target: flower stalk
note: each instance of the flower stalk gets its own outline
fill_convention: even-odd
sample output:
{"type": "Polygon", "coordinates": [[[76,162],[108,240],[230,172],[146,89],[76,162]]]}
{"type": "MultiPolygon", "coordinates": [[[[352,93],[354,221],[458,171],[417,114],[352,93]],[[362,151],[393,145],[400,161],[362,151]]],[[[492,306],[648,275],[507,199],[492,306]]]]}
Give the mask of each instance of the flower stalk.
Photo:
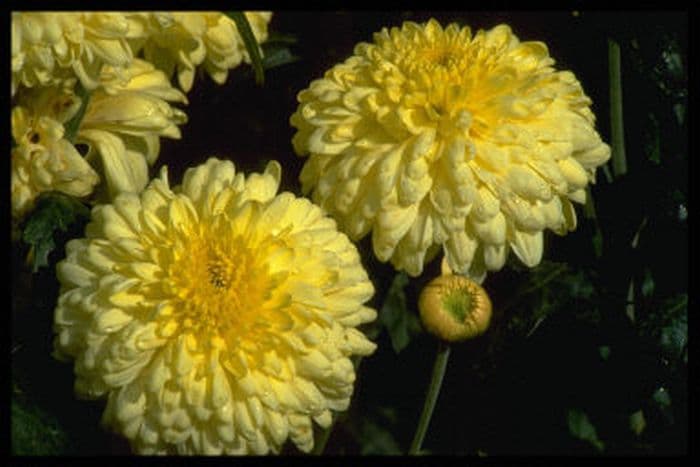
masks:
{"type": "Polygon", "coordinates": [[[254,69],[256,84],[260,85],[264,85],[264,71],[262,63],[262,57],[260,51],[258,42],[243,11],[236,11],[227,13],[235,23],[242,38],[251,60],[254,69]]]}
{"type": "Polygon", "coordinates": [[[610,100],[611,138],[612,166],[615,177],[619,177],[627,172],[627,167],[624,142],[624,129],[622,99],[621,64],[620,47],[618,43],[612,39],[608,39],[609,84],[610,100]]]}
{"type": "Polygon", "coordinates": [[[330,426],[326,428],[322,429],[316,442],[311,455],[318,456],[322,455],[324,451],[331,434],[336,421],[338,417],[333,417],[333,419],[330,426]]]}
{"type": "Polygon", "coordinates": [[[492,308],[491,300],[486,292],[480,285],[480,281],[465,276],[452,274],[449,265],[443,264],[443,274],[435,278],[424,287],[418,299],[418,307],[423,325],[427,331],[437,337],[439,343],[430,384],[425,399],[423,410],[419,420],[415,434],[409,450],[409,455],[418,454],[429,425],[433,410],[439,395],[449,356],[451,342],[459,342],[477,337],[486,331],[490,323],[492,308]]]}
{"type": "Polygon", "coordinates": [[[442,341],[438,341],[438,348],[435,359],[430,384],[427,391],[423,408],[414,437],[408,452],[409,455],[415,455],[419,454],[421,447],[429,425],[436,402],[440,392],[450,353],[450,345],[446,342],[442,341]]]}
{"type": "Polygon", "coordinates": [[[75,89],[76,96],[80,98],[80,107],[77,112],[70,121],[67,122],[65,126],[65,139],[72,144],[74,144],[77,137],[80,125],[85,115],[91,95],[90,91],[84,87],[81,83],[77,82],[75,89]]]}

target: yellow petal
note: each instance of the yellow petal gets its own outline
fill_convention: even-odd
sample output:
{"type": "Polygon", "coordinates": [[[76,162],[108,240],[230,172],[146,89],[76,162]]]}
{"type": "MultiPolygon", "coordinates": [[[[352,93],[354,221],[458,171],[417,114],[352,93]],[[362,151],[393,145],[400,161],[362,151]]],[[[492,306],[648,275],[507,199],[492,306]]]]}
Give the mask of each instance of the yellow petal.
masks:
{"type": "Polygon", "coordinates": [[[515,230],[510,240],[510,244],[513,251],[524,264],[529,267],[533,267],[540,263],[543,251],[543,240],[541,231],[531,233],[515,230]]]}
{"type": "Polygon", "coordinates": [[[122,192],[140,193],[148,182],[148,168],[144,159],[141,155],[126,149],[121,139],[110,133],[99,130],[85,130],[80,133],[82,138],[95,145],[99,154],[101,165],[104,171],[110,197],[113,198],[118,194],[122,192]]]}

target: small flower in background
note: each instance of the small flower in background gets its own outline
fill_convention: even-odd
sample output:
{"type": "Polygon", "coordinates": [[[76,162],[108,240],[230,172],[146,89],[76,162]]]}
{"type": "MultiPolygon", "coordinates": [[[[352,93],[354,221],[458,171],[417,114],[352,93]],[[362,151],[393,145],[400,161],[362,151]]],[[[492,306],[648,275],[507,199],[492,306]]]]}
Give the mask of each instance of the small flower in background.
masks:
{"type": "MultiPolygon", "coordinates": [[[[242,62],[251,63],[250,58],[234,21],[222,12],[163,12],[161,13],[134,13],[130,15],[130,21],[139,22],[144,34],[131,42],[135,52],[143,51],[144,58],[166,73],[170,77],[177,71],[178,83],[185,92],[191,90],[196,68],[201,65],[216,83],[222,84],[226,81],[229,70],[237,66],[242,62]]],[[[258,43],[264,42],[268,35],[267,28],[272,16],[272,12],[244,12],[252,31],[258,43]]]]}
{"type": "Polygon", "coordinates": [[[100,180],[99,176],[69,141],[64,138],[65,130],[63,124],[75,114],[80,106],[80,100],[70,93],[51,87],[33,93],[33,98],[24,100],[24,105],[15,106],[12,110],[11,120],[12,132],[15,145],[11,150],[11,185],[12,219],[19,220],[33,207],[37,196],[42,192],[56,190],[72,196],[81,197],[89,195],[100,180]]]}
{"type": "Polygon", "coordinates": [[[14,97],[19,86],[30,87],[59,84],[65,80],[77,77],[85,88],[94,89],[98,84],[98,79],[102,66],[106,64],[115,67],[124,67],[129,65],[134,57],[127,41],[129,34],[129,23],[124,14],[115,12],[12,12],[11,35],[12,69],[11,92],[14,97]]]}
{"type": "Polygon", "coordinates": [[[95,206],[84,238],[71,240],[66,247],[66,258],[56,266],[61,288],[54,319],[56,356],[75,358],[76,392],[86,398],[108,397],[103,422],[128,438],[137,453],[238,454],[278,452],[288,438],[306,453],[314,446],[312,419],[325,428],[331,423],[332,413],[347,409],[356,375],[349,356],[371,354],[376,346],[354,327],[375,319],[376,311],[363,305],[375,292],[353,244],[317,206],[288,192],[276,195],[282,171],[278,163],[270,162],[263,174],[237,174],[231,162],[213,159],[186,172],[181,186],[170,189],[166,168],[139,196],[130,192],[117,196],[112,204],[95,206]]]}
{"type": "Polygon", "coordinates": [[[360,43],[346,61],[333,67],[298,95],[299,107],[289,121],[298,130],[293,139],[296,154],[309,156],[300,176],[304,193],[312,192],[313,199],[338,220],[340,229],[356,240],[371,232],[376,257],[415,277],[442,248],[450,267],[457,273],[483,279],[487,270],[501,269],[510,248],[526,266],[537,266],[542,256],[544,228],[563,235],[577,225],[572,201],[584,204],[586,184],[594,181],[595,169],[609,159],[610,150],[595,131],[591,103],[571,71],[555,71],[546,47],[542,42],[520,42],[506,24],[472,35],[470,28],[453,24],[444,29],[433,19],[424,25],[408,22],[400,28],[385,29],[374,35],[374,43],[360,43]]]}
{"type": "Polygon", "coordinates": [[[117,73],[110,67],[105,67],[100,77],[101,87],[92,93],[88,107],[81,123],[76,142],[90,146],[85,158],[93,165],[102,169],[106,184],[103,188],[102,200],[107,200],[124,191],[140,193],[149,181],[148,166],[153,165],[158,155],[160,146],[159,137],[166,137],[178,139],[182,136],[177,125],[183,125],[188,119],[185,113],[169,104],[169,102],[188,103],[185,95],[171,85],[165,74],[146,61],[135,59],[129,67],[117,73]]]}

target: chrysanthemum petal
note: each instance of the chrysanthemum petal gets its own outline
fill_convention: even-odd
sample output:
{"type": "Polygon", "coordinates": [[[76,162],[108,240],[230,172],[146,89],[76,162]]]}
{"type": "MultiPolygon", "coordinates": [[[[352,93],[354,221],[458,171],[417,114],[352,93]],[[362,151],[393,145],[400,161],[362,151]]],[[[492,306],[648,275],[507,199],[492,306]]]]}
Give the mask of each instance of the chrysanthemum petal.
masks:
{"type": "Polygon", "coordinates": [[[541,259],[543,250],[543,243],[542,232],[540,231],[532,233],[515,230],[512,235],[512,239],[510,240],[510,244],[513,251],[523,263],[529,267],[533,267],[539,263],[541,259]]]}

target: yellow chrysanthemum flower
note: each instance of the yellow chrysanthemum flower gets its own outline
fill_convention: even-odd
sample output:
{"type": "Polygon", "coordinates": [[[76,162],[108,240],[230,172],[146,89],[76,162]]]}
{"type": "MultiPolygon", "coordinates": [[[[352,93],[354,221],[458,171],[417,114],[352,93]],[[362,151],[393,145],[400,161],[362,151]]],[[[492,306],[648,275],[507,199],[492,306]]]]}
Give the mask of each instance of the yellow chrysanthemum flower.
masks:
{"type": "Polygon", "coordinates": [[[89,103],[82,121],[76,142],[90,146],[85,158],[92,164],[102,169],[105,181],[104,193],[111,199],[119,193],[124,191],[141,192],[149,181],[148,166],[154,164],[160,149],[160,136],[178,139],[182,136],[178,127],[187,121],[187,115],[182,111],[172,106],[169,102],[187,103],[186,96],[171,85],[166,75],[146,61],[135,59],[130,66],[117,72],[113,67],[105,66],[100,76],[101,87],[91,94],[89,103]]]}
{"type": "MultiPolygon", "coordinates": [[[[135,22],[140,22],[143,36],[132,41],[132,47],[137,51],[142,49],[145,58],[171,77],[176,69],[180,87],[187,93],[192,87],[196,67],[202,65],[215,82],[222,84],[227,78],[229,70],[237,66],[243,61],[247,63],[251,62],[243,41],[233,20],[221,12],[161,12],[157,13],[133,13],[129,19],[135,22]]],[[[258,43],[264,42],[268,36],[267,28],[272,16],[272,12],[244,12],[258,43]]]]}
{"type": "Polygon", "coordinates": [[[38,195],[46,191],[58,191],[77,197],[88,196],[99,181],[99,177],[71,143],[64,139],[65,130],[63,123],[71,118],[78,110],[79,102],[71,101],[58,101],[54,99],[55,93],[53,88],[45,88],[38,93],[36,98],[25,101],[26,107],[22,105],[15,106],[12,110],[11,119],[12,133],[15,145],[11,150],[11,191],[12,219],[19,220],[31,209],[38,195]]]}
{"type": "Polygon", "coordinates": [[[29,87],[59,84],[65,80],[77,76],[85,88],[94,89],[98,84],[98,77],[104,63],[118,68],[126,66],[132,61],[133,56],[127,40],[129,36],[129,22],[124,14],[115,12],[55,12],[13,12],[11,26],[12,75],[11,90],[13,96],[19,85],[29,87]]]}
{"type": "Polygon", "coordinates": [[[71,240],[66,246],[67,257],[56,266],[61,288],[55,314],[57,357],[75,357],[76,392],[86,398],[109,397],[103,422],[128,437],[137,453],[238,454],[278,452],[289,437],[303,452],[313,448],[312,419],[322,426],[329,426],[333,412],[348,408],[355,374],[350,355],[370,355],[376,346],[354,327],[375,319],[376,311],[363,305],[374,293],[355,246],[317,206],[288,192],[277,195],[281,169],[277,162],[269,163],[264,173],[245,176],[235,172],[232,162],[212,159],[186,172],[181,186],[170,189],[166,169],[139,196],[129,193],[119,195],[112,204],[95,206],[84,238],[71,240]]]}
{"type": "Polygon", "coordinates": [[[542,256],[544,228],[562,234],[575,228],[576,216],[571,201],[584,203],[586,185],[594,180],[595,169],[609,158],[610,150],[595,131],[591,103],[572,72],[555,70],[544,43],[519,41],[506,24],[472,35],[470,29],[453,24],[443,29],[434,19],[423,25],[407,22],[400,28],[385,29],[374,35],[374,43],[360,43],[346,62],[335,66],[298,95],[299,107],[289,121],[298,131],[292,140],[297,154],[311,154],[300,175],[304,192],[313,191],[313,199],[334,216],[352,239],[359,239],[371,231],[376,256],[413,276],[421,274],[423,265],[442,249],[454,272],[482,278],[486,271],[501,269],[510,248],[528,267],[538,264],[542,256]]]}

